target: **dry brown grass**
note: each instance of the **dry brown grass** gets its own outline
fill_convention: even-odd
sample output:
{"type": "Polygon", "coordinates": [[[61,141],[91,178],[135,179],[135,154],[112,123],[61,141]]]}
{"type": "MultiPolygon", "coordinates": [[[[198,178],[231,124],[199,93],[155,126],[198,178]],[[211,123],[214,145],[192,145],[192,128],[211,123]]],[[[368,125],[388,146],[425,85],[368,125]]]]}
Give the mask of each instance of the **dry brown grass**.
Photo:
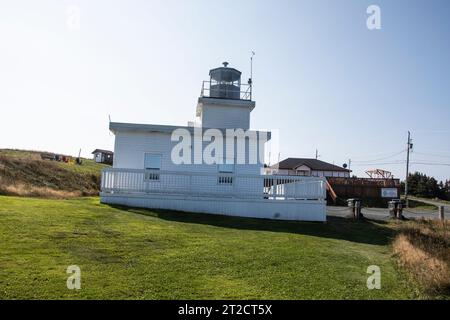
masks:
{"type": "Polygon", "coordinates": [[[40,188],[22,184],[16,185],[9,185],[3,186],[1,191],[5,194],[12,195],[31,197],[38,197],[56,199],[66,199],[78,197],[82,196],[82,193],[79,191],[72,191],[72,192],[47,188],[46,187],[40,188]]]}
{"type": "Polygon", "coordinates": [[[0,194],[7,195],[53,198],[70,198],[84,196],[98,195],[100,179],[100,173],[96,174],[92,174],[82,173],[66,170],[54,162],[41,160],[35,157],[26,157],[22,158],[0,155],[0,194]]]}
{"type": "Polygon", "coordinates": [[[413,279],[419,283],[425,290],[426,294],[450,294],[450,238],[448,221],[436,221],[424,220],[410,221],[398,225],[399,231],[393,243],[393,250],[398,259],[399,265],[409,273],[413,279]]]}

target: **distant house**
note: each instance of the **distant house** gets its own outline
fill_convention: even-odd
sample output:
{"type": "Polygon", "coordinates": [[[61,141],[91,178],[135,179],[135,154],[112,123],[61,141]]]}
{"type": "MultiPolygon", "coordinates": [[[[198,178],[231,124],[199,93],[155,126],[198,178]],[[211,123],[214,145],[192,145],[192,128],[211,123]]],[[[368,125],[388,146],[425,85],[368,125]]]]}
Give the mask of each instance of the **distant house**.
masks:
{"type": "Polygon", "coordinates": [[[351,170],[328,163],[320,160],[308,158],[288,158],[271,167],[266,170],[274,174],[287,175],[307,176],[324,177],[341,177],[346,178],[350,177],[351,170]]]}
{"type": "Polygon", "coordinates": [[[99,149],[95,149],[92,153],[94,156],[95,163],[96,162],[98,163],[111,164],[112,166],[113,162],[113,157],[114,153],[112,151],[99,149]]]}

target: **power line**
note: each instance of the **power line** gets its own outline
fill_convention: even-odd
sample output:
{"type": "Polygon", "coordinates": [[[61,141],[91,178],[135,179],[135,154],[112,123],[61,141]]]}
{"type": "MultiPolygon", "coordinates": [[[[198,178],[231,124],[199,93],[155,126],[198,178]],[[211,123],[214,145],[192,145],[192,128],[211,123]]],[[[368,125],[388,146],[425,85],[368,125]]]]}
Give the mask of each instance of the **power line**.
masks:
{"type": "MultiPolygon", "coordinates": [[[[367,166],[382,165],[404,165],[406,162],[406,160],[398,160],[394,162],[376,162],[372,163],[354,164],[352,162],[352,166],[359,167],[367,166]]],[[[419,165],[431,165],[450,166],[450,163],[434,162],[430,162],[426,160],[419,160],[415,161],[410,161],[410,164],[419,165]]]]}
{"type": "Polygon", "coordinates": [[[429,163],[427,162],[436,163],[441,163],[443,162],[435,159],[414,159],[414,162],[425,162],[429,163]]]}
{"type": "Polygon", "coordinates": [[[450,155],[444,155],[432,154],[428,153],[414,152],[415,154],[424,155],[430,156],[433,157],[450,158],[450,155]]]}
{"type": "Polygon", "coordinates": [[[353,160],[352,158],[352,162],[360,163],[373,162],[389,159],[404,153],[407,150],[403,150],[399,152],[397,152],[388,156],[376,159],[366,160],[353,160]]]}
{"type": "Polygon", "coordinates": [[[360,156],[362,155],[356,156],[353,155],[352,158],[366,158],[379,157],[391,155],[396,153],[399,151],[394,151],[396,152],[390,152],[380,153],[368,155],[360,156]]]}
{"type": "Polygon", "coordinates": [[[450,153],[450,149],[444,150],[446,149],[439,149],[441,150],[433,149],[422,149],[421,147],[421,150],[428,152],[428,151],[434,153],[434,152],[443,153],[450,153]]]}
{"type": "Polygon", "coordinates": [[[415,134],[417,132],[421,132],[438,133],[446,133],[450,132],[450,130],[446,129],[418,129],[414,130],[415,134]]]}
{"type": "Polygon", "coordinates": [[[398,160],[395,162],[381,162],[375,163],[377,162],[372,163],[354,164],[352,162],[352,166],[356,166],[360,167],[365,166],[382,165],[389,165],[398,164],[402,164],[402,165],[406,163],[406,161],[404,160],[398,160]]]}
{"type": "Polygon", "coordinates": [[[450,163],[445,163],[429,162],[411,162],[411,164],[429,165],[431,165],[446,166],[450,166],[450,163]]]}
{"type": "MultiPolygon", "coordinates": [[[[399,153],[399,151],[394,151],[396,152],[390,152],[374,154],[370,155],[358,156],[352,156],[352,159],[370,158],[381,157],[386,157],[394,155],[399,153]]],[[[368,161],[366,160],[359,160],[360,161],[368,161]]],[[[355,160],[355,161],[359,161],[357,160],[355,160]]]]}

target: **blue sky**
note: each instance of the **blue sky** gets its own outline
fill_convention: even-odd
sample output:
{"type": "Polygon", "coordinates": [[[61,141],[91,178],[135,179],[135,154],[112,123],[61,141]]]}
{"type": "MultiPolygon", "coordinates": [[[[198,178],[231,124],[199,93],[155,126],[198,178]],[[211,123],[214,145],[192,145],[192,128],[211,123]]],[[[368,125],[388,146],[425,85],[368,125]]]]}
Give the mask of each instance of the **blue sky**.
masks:
{"type": "Polygon", "coordinates": [[[340,165],[351,158],[354,172],[363,177],[365,169],[378,168],[390,170],[398,177],[404,178],[404,153],[395,155],[406,148],[407,129],[411,131],[414,144],[411,169],[433,175],[442,180],[450,176],[450,129],[450,21],[448,17],[450,2],[445,0],[417,1],[367,1],[363,0],[321,1],[125,1],[19,1],[0,2],[0,147],[46,150],[76,155],[80,147],[86,157],[95,148],[112,149],[114,139],[108,130],[108,114],[113,121],[184,125],[193,118],[202,80],[207,80],[209,69],[219,66],[224,60],[243,72],[244,79],[248,78],[250,69],[250,52],[254,50],[254,99],[257,103],[250,122],[253,128],[280,129],[281,157],[313,157],[317,147],[322,160],[340,165]],[[367,6],[375,4],[381,8],[382,30],[367,30],[367,6]],[[69,27],[67,9],[73,6],[80,9],[80,30],[69,27]]]}

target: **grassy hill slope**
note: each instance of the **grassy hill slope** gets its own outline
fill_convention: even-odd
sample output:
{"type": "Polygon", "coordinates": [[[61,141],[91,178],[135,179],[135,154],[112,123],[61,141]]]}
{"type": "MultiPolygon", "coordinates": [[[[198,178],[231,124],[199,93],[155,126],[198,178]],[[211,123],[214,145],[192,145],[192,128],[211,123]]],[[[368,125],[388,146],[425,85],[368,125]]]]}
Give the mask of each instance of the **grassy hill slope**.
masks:
{"type": "Polygon", "coordinates": [[[7,195],[30,196],[57,198],[62,198],[97,195],[99,190],[101,170],[107,165],[98,164],[90,159],[83,159],[82,165],[71,164],[47,160],[41,160],[40,152],[4,149],[0,149],[0,194],[7,195]]]}

